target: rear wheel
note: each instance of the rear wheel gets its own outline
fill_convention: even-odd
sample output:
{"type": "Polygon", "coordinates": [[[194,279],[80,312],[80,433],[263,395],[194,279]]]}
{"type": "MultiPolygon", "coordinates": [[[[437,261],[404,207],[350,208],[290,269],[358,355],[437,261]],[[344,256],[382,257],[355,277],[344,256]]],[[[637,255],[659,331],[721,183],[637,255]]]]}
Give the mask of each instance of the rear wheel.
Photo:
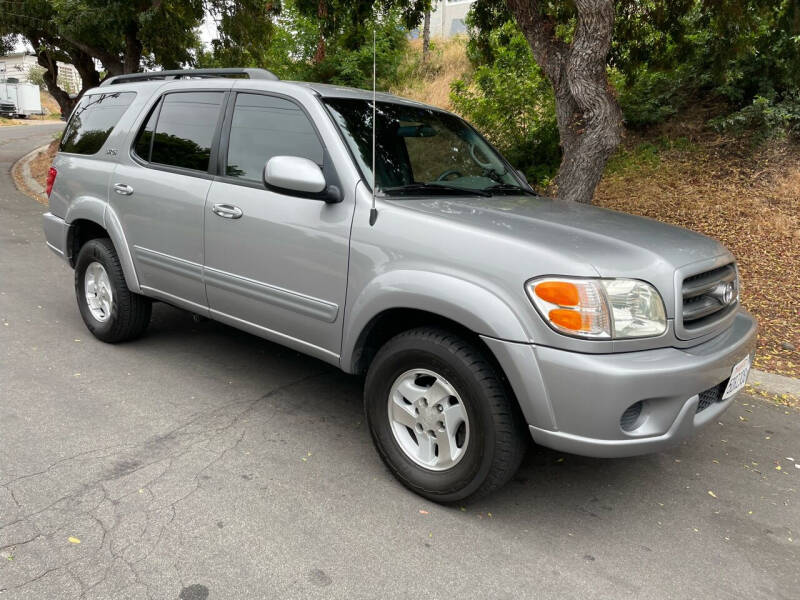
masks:
{"type": "Polygon", "coordinates": [[[126,285],[120,262],[111,240],[107,238],[98,238],[89,241],[83,245],[76,260],[75,275],[75,288],[80,313],[87,327],[93,335],[104,342],[115,343],[134,339],[142,334],[149,323],[151,314],[151,301],[143,296],[131,292],[126,285]]]}
{"type": "Polygon", "coordinates": [[[438,502],[454,502],[486,495],[506,483],[515,473],[523,457],[527,444],[524,423],[514,400],[508,393],[495,367],[477,346],[457,335],[435,328],[419,328],[399,334],[383,346],[370,366],[365,385],[365,408],[370,429],[377,448],[386,465],[402,483],[417,493],[438,502]]]}

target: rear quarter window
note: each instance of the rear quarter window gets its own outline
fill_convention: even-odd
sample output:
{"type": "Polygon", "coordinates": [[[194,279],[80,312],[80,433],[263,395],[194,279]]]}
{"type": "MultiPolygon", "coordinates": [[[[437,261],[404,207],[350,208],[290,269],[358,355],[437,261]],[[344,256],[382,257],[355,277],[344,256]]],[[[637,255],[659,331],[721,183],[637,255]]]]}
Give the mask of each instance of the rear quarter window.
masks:
{"type": "Polygon", "coordinates": [[[93,94],[83,97],[76,108],[62,138],[59,150],[63,152],[88,155],[97,153],[106,141],[115,126],[132,102],[136,94],[132,92],[118,92],[114,93],[93,94]]]}

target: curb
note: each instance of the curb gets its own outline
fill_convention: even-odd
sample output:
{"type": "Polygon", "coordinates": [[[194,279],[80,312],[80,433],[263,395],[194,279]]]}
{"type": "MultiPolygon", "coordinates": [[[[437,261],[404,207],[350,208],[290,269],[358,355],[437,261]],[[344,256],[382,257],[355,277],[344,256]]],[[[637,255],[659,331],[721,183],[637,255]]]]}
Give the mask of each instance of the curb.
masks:
{"type": "Polygon", "coordinates": [[[54,124],[60,121],[53,119],[33,119],[23,123],[17,123],[13,125],[6,125],[2,127],[6,128],[25,127],[30,126],[34,126],[54,124]]]}
{"type": "Polygon", "coordinates": [[[48,148],[50,144],[48,143],[33,150],[16,161],[12,166],[11,170],[12,178],[18,190],[41,203],[47,205],[47,199],[45,193],[45,189],[39,183],[30,173],[30,161],[48,148]]]}
{"type": "Polygon", "coordinates": [[[789,395],[800,399],[800,379],[785,376],[752,369],[748,379],[748,385],[763,391],[780,396],[785,395],[789,395]]]}

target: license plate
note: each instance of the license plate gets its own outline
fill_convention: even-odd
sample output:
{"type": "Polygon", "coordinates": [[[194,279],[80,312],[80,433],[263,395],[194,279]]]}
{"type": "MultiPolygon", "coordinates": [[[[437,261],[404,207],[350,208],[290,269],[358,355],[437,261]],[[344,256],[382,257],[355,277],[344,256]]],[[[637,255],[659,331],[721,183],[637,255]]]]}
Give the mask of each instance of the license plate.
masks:
{"type": "Polygon", "coordinates": [[[738,392],[745,386],[749,372],[750,366],[750,357],[748,356],[733,367],[729,381],[721,400],[725,400],[738,392]]]}

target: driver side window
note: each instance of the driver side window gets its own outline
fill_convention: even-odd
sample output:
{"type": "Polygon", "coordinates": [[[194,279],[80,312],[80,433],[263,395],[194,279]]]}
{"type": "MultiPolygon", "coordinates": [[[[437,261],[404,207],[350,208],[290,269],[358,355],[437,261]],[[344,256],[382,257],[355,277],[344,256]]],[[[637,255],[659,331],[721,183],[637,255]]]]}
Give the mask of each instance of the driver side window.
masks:
{"type": "Polygon", "coordinates": [[[236,98],[231,126],[226,165],[226,175],[248,181],[261,182],[263,169],[267,161],[274,156],[282,155],[297,156],[309,159],[322,167],[324,153],[323,148],[314,128],[305,113],[294,103],[286,99],[259,94],[239,93],[236,98]]]}

